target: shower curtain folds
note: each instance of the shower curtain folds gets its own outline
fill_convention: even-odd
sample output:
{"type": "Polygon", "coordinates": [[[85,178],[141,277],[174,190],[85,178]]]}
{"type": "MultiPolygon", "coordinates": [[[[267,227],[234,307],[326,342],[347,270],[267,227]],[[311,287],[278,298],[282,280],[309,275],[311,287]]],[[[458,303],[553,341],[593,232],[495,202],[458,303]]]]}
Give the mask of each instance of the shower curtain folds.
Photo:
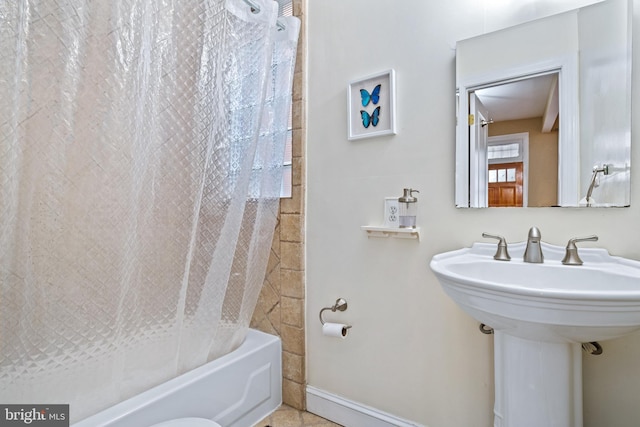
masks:
{"type": "Polygon", "coordinates": [[[261,11],[254,14],[243,0],[187,2],[164,0],[121,2],[80,0],[0,2],[0,337],[0,403],[70,403],[72,423],[236,348],[244,338],[263,281],[276,220],[299,22],[295,18],[287,19],[284,30],[276,30],[277,4],[269,0],[255,0],[261,11]]]}

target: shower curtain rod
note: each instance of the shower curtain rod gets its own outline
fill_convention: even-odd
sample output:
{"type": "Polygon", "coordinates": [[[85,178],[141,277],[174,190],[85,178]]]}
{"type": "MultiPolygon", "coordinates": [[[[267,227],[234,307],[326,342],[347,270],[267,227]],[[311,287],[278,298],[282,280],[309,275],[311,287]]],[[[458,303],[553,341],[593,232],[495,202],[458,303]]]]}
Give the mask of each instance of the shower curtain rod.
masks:
{"type": "MultiPolygon", "coordinates": [[[[251,0],[243,0],[247,5],[251,7],[253,13],[259,13],[261,9],[258,5],[251,0]]],[[[286,27],[279,19],[276,21],[276,25],[279,31],[282,31],[286,29],[286,27]]]]}

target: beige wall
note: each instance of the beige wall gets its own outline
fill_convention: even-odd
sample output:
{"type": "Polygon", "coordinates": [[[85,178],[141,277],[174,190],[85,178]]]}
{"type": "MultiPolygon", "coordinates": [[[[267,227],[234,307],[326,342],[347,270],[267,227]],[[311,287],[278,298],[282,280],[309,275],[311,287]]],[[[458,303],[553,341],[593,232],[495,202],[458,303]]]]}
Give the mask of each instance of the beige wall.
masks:
{"type": "MultiPolygon", "coordinates": [[[[309,385],[431,427],[492,426],[493,367],[492,338],[478,332],[477,322],[463,312],[444,293],[428,266],[432,255],[479,242],[483,231],[505,235],[509,242],[523,241],[530,226],[538,226],[546,242],[562,245],[572,236],[599,234],[598,246],[608,248],[612,254],[640,259],[640,174],[632,174],[632,207],[616,209],[539,208],[515,209],[458,209],[454,208],[455,72],[455,41],[574,6],[579,2],[550,2],[543,0],[500,2],[501,8],[492,9],[495,2],[470,0],[426,1],[324,0],[307,2],[308,70],[307,114],[306,305],[307,377],[309,385]],[[349,81],[391,68],[396,69],[398,135],[354,141],[347,141],[346,89],[349,81]],[[382,203],[385,196],[399,196],[403,187],[419,188],[418,222],[422,229],[421,241],[368,238],[359,226],[382,224],[382,203]],[[354,325],[345,341],[322,336],[317,314],[322,307],[332,304],[338,296],[348,300],[350,309],[333,317],[354,325]]],[[[626,427],[637,425],[640,415],[640,333],[603,343],[603,356],[584,356],[585,427],[626,427]]],[[[640,38],[634,37],[633,105],[633,144],[640,144],[640,63],[640,38]]],[[[632,165],[640,164],[640,150],[633,149],[632,165]]],[[[636,12],[633,24],[637,34],[639,19],[636,12]]]]}
{"type": "Polygon", "coordinates": [[[524,132],[529,133],[528,207],[540,207],[557,205],[558,154],[558,130],[546,133],[541,133],[542,123],[542,118],[531,118],[533,119],[513,120],[493,123],[489,127],[489,136],[496,136],[524,132]]]}

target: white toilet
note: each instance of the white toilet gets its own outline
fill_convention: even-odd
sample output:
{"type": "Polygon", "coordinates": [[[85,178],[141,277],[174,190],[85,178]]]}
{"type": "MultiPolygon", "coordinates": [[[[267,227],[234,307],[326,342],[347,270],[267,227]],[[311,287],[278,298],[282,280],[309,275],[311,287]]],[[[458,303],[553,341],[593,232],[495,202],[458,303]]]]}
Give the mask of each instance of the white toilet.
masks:
{"type": "Polygon", "coordinates": [[[202,418],[181,418],[179,419],[175,419],[155,424],[149,427],[221,427],[218,423],[214,422],[214,421],[202,418]]]}

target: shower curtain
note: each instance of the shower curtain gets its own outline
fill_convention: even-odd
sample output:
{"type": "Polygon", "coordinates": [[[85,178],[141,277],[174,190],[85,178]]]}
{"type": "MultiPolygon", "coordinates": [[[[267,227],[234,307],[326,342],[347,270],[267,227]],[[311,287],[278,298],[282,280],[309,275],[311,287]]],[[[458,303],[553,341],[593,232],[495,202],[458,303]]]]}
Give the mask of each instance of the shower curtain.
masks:
{"type": "Polygon", "coordinates": [[[252,8],[242,0],[56,0],[0,1],[0,403],[69,403],[72,423],[229,351],[241,344],[262,286],[276,221],[299,21],[295,18],[283,18],[284,28],[276,28],[277,3],[267,0],[252,0],[252,8]]]}

